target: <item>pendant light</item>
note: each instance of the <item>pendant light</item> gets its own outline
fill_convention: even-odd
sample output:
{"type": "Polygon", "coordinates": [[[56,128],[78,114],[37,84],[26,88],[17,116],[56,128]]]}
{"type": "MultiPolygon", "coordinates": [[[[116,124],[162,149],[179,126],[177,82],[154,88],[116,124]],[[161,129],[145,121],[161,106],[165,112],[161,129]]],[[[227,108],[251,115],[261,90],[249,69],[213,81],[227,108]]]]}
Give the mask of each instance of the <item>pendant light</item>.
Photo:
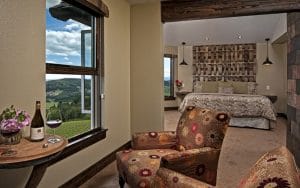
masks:
{"type": "Polygon", "coordinates": [[[182,43],[183,57],[183,59],[181,63],[179,64],[182,65],[189,65],[185,62],[184,57],[184,45],[187,43],[183,42],[182,43]]]}
{"type": "Polygon", "coordinates": [[[266,59],[263,63],[263,65],[272,65],[273,63],[269,60],[268,53],[268,41],[271,39],[267,38],[265,39],[267,43],[267,55],[266,59]]]}

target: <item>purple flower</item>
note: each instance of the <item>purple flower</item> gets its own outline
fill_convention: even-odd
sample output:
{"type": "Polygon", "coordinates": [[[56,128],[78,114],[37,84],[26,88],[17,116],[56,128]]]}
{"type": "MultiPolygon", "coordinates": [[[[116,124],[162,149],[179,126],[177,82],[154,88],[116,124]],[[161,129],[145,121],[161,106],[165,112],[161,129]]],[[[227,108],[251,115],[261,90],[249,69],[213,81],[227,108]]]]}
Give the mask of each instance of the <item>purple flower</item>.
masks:
{"type": "Polygon", "coordinates": [[[15,109],[12,105],[10,108],[6,108],[2,113],[0,116],[0,128],[1,130],[10,131],[16,131],[21,129],[24,127],[29,125],[31,121],[31,119],[28,113],[24,111],[19,110],[15,110],[15,109]]]}

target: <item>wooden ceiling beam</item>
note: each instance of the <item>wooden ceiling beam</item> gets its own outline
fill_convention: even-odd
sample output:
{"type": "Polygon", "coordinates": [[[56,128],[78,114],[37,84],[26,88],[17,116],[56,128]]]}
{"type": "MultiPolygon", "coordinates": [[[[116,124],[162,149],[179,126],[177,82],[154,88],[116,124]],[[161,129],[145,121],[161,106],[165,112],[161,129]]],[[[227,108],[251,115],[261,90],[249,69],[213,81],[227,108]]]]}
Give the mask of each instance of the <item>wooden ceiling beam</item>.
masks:
{"type": "Polygon", "coordinates": [[[225,17],[243,16],[263,14],[268,14],[288,12],[293,12],[300,11],[300,0],[169,0],[161,2],[161,16],[162,22],[170,22],[188,20],[205,19],[225,17]]]}

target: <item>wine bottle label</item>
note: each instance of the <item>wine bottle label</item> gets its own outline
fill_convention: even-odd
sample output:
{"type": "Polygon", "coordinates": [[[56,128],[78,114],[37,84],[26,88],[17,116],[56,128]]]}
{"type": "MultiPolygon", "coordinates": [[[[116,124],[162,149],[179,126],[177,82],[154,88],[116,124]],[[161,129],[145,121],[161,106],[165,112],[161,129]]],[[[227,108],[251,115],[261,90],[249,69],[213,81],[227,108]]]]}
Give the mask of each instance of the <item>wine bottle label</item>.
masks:
{"type": "Polygon", "coordinates": [[[44,127],[41,127],[37,128],[31,128],[30,131],[30,136],[31,140],[37,140],[44,139],[44,127]]]}

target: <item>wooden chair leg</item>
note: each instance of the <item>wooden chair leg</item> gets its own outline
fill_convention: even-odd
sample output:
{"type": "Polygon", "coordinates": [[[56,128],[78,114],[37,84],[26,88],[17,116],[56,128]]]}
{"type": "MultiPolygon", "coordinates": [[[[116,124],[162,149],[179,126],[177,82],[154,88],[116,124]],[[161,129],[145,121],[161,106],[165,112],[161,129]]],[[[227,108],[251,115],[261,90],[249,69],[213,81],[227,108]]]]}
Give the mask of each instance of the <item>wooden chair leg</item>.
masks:
{"type": "Polygon", "coordinates": [[[119,184],[120,188],[124,188],[125,182],[125,181],[120,175],[119,178],[119,184]]]}

